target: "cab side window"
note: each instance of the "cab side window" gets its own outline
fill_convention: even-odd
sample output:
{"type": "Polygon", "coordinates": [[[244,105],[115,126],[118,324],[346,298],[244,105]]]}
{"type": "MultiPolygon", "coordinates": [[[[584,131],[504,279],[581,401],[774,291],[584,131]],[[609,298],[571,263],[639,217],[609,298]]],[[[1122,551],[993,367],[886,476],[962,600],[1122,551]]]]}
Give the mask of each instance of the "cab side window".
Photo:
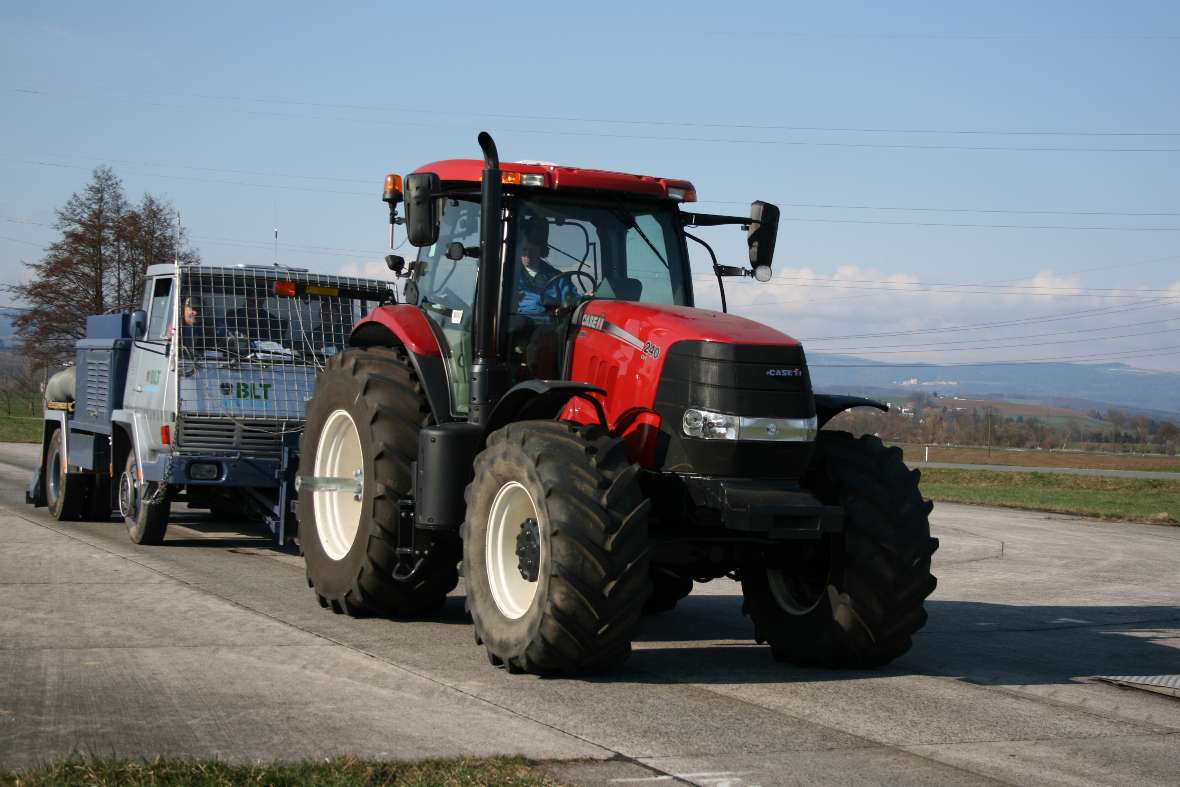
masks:
{"type": "Polygon", "coordinates": [[[146,338],[150,341],[166,341],[169,337],[169,330],[171,326],[172,311],[172,279],[160,277],[156,279],[151,286],[151,291],[148,320],[148,328],[146,338]]]}

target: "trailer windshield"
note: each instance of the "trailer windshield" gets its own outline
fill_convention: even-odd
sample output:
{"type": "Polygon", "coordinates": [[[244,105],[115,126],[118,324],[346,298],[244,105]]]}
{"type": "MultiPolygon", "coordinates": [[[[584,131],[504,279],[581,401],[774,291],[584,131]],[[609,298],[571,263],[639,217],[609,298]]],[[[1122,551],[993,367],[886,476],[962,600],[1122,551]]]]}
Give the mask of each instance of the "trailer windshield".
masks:
{"type": "Polygon", "coordinates": [[[546,308],[586,297],[605,298],[668,305],[691,305],[691,295],[675,207],[665,202],[578,201],[551,199],[518,199],[515,212],[515,241],[510,268],[513,296],[509,314],[541,315],[546,308]]]}
{"type": "Polygon", "coordinates": [[[278,276],[252,278],[239,275],[209,275],[201,273],[183,277],[178,310],[179,330],[169,329],[177,335],[184,359],[199,363],[287,363],[297,365],[318,365],[327,357],[344,350],[353,324],[379,304],[379,296],[375,291],[354,293],[339,285],[326,286],[312,282],[285,280],[278,276]]]}

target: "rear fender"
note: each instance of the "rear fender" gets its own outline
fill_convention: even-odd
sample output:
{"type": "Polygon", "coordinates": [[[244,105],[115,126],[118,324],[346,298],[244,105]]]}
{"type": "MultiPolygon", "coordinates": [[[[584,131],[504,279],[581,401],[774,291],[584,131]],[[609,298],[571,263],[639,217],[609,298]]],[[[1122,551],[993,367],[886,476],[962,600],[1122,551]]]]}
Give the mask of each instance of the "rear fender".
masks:
{"type": "MultiPolygon", "coordinates": [[[[47,506],[47,501],[44,482],[48,445],[54,432],[61,430],[64,436],[67,426],[67,415],[64,411],[46,410],[44,415],[43,428],[43,433],[36,471],[26,490],[26,503],[39,507],[47,506]]],[[[68,465],[68,440],[63,438],[62,451],[68,465]]]]}
{"type": "Polygon", "coordinates": [[[349,341],[351,347],[400,347],[405,350],[422,385],[436,424],[451,421],[453,411],[442,350],[443,344],[436,333],[436,327],[417,307],[403,304],[380,307],[361,319],[353,328],[349,341]]]}
{"type": "Polygon", "coordinates": [[[856,407],[867,406],[888,412],[888,406],[878,401],[856,396],[825,394],[815,394],[814,398],[817,417],[817,428],[821,428],[834,417],[844,411],[856,407]]]}

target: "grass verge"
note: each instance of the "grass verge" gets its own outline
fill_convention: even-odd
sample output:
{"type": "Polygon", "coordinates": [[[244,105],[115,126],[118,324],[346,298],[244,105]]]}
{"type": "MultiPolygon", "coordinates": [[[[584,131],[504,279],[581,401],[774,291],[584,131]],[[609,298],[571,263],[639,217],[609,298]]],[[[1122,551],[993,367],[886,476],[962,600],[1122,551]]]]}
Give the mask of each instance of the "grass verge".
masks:
{"type": "Polygon", "coordinates": [[[40,443],[43,433],[43,419],[38,417],[6,416],[0,416],[0,442],[40,443]]]}
{"type": "Polygon", "coordinates": [[[1180,525],[1180,481],[1071,475],[1046,473],[998,472],[983,470],[934,469],[922,469],[921,490],[925,496],[937,501],[1010,507],[1121,520],[1180,525]]]}
{"type": "Polygon", "coordinates": [[[147,760],[74,757],[59,763],[13,772],[0,772],[0,784],[4,787],[45,787],[125,785],[136,787],[169,787],[173,786],[218,787],[247,784],[281,787],[288,785],[328,785],[335,787],[382,785],[473,787],[488,785],[504,785],[508,787],[536,787],[561,784],[536,771],[526,759],[508,757],[443,759],[412,762],[380,762],[347,757],[318,761],[245,765],[230,765],[219,761],[165,758],[147,760]]]}
{"type": "MultiPolygon", "coordinates": [[[[989,451],[985,448],[929,445],[929,461],[936,462],[971,464],[991,464],[1039,467],[1076,468],[1170,472],[1180,472],[1180,457],[1156,455],[1114,454],[1079,451],[1052,451],[1001,449],[997,448],[989,451]]],[[[925,460],[927,445],[898,444],[903,450],[906,461],[917,462],[925,460]]]]}

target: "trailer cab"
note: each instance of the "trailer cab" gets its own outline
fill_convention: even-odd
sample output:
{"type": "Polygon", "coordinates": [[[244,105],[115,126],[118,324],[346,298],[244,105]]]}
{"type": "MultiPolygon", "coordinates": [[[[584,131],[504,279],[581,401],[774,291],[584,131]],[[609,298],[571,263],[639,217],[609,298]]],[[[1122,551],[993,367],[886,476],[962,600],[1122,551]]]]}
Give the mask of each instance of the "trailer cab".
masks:
{"type": "Polygon", "coordinates": [[[303,270],[271,266],[152,265],[146,272],[141,309],[89,318],[86,338],[78,341],[72,395],[47,402],[41,466],[27,496],[31,503],[48,506],[58,518],[107,518],[114,508],[125,519],[135,542],[157,542],[162,539],[171,503],[180,502],[222,513],[253,516],[266,522],[279,544],[290,537],[293,465],[305,411],[317,374],[328,358],[344,349],[352,324],[395,296],[389,282],[315,274],[303,270]]]}

